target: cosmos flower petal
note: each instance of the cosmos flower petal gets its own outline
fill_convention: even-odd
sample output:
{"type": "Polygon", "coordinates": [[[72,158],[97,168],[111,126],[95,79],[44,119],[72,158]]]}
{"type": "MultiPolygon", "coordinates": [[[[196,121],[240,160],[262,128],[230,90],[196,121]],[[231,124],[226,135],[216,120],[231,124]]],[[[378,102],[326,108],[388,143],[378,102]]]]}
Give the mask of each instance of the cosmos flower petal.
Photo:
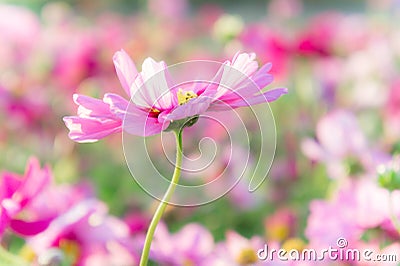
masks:
{"type": "Polygon", "coordinates": [[[212,252],[214,245],[214,241],[213,237],[209,231],[205,228],[199,224],[191,223],[182,228],[180,232],[175,235],[176,240],[180,245],[180,249],[192,250],[196,250],[196,257],[200,258],[205,257],[212,252]]]}
{"type": "Polygon", "coordinates": [[[38,234],[46,229],[49,225],[53,218],[50,218],[46,219],[34,221],[30,221],[16,220],[11,220],[10,224],[10,228],[15,232],[21,235],[26,236],[30,236],[38,234]]]}
{"type": "Polygon", "coordinates": [[[248,99],[247,100],[248,105],[254,105],[263,103],[267,102],[271,102],[276,100],[280,98],[283,95],[288,93],[288,90],[285,88],[279,88],[275,89],[272,89],[265,92],[256,96],[252,97],[248,99]]]}
{"type": "Polygon", "coordinates": [[[263,89],[273,81],[273,75],[268,72],[272,69],[272,65],[271,63],[267,63],[256,72],[251,78],[254,82],[261,90],[263,89]]]}
{"type": "Polygon", "coordinates": [[[22,182],[22,181],[19,176],[13,173],[8,172],[4,172],[1,177],[0,182],[0,199],[8,198],[12,197],[13,194],[18,188],[22,182]]]}
{"type": "Polygon", "coordinates": [[[0,206],[0,235],[1,237],[6,229],[9,219],[9,218],[2,206],[0,206]]]}
{"type": "Polygon", "coordinates": [[[238,51],[234,57],[231,64],[232,67],[238,70],[242,73],[248,76],[250,76],[255,73],[255,72],[258,68],[258,64],[255,60],[256,56],[255,53],[239,53],[238,51]]]}
{"type": "Polygon", "coordinates": [[[276,88],[278,89],[273,89],[257,95],[256,96],[248,97],[242,96],[238,93],[232,98],[228,100],[218,101],[219,102],[214,102],[210,108],[210,110],[218,111],[225,110],[229,110],[229,109],[242,107],[260,104],[277,100],[280,97],[288,92],[286,88],[276,88]]]}
{"type": "Polygon", "coordinates": [[[112,118],[112,116],[110,116],[109,106],[102,101],[102,100],[83,95],[78,94],[74,94],[73,97],[74,102],[78,105],[78,109],[77,114],[79,117],[86,118],[112,118]]]}
{"type": "Polygon", "coordinates": [[[178,120],[197,115],[204,113],[209,107],[211,102],[213,99],[210,97],[203,96],[205,97],[200,97],[193,99],[192,99],[187,103],[179,106],[174,109],[171,113],[166,116],[166,119],[171,120],[178,120]]]}
{"type": "Polygon", "coordinates": [[[157,134],[166,129],[171,122],[202,114],[208,111],[228,110],[234,108],[274,101],[287,92],[287,89],[276,89],[262,92],[262,88],[269,84],[273,78],[269,72],[272,64],[266,64],[257,71],[258,64],[254,53],[237,53],[232,60],[224,62],[213,78],[212,82],[195,84],[190,90],[174,86],[166,65],[163,61],[158,62],[151,58],[146,58],[142,65],[142,71],[138,74],[132,61],[122,49],[114,55],[114,61],[117,73],[122,85],[131,97],[131,102],[116,94],[109,93],[104,96],[103,100],[96,99],[86,96],[74,95],[74,100],[78,105],[78,116],[65,117],[64,121],[70,131],[69,135],[71,139],[80,142],[93,142],[110,134],[123,130],[131,134],[142,136],[148,136],[157,134]],[[180,90],[191,95],[183,97],[179,94],[180,90]]]}
{"type": "Polygon", "coordinates": [[[135,79],[138,74],[138,73],[135,66],[133,62],[129,56],[124,50],[120,50],[114,54],[113,59],[114,64],[117,74],[118,77],[122,86],[126,92],[128,96],[131,96],[131,91],[134,84],[135,79]]]}
{"type": "Polygon", "coordinates": [[[160,123],[156,117],[150,117],[148,112],[136,106],[132,103],[130,103],[119,95],[109,93],[104,96],[104,101],[108,103],[110,107],[111,112],[121,119],[123,122],[123,130],[131,134],[135,135],[144,136],[148,136],[160,133],[168,125],[166,124],[160,123]]]}
{"type": "Polygon", "coordinates": [[[19,202],[22,207],[28,203],[31,199],[36,197],[43,189],[45,187],[50,184],[52,177],[49,168],[45,167],[41,169],[39,161],[35,158],[31,158],[27,164],[27,168],[25,173],[25,177],[18,188],[18,192],[21,196],[19,202]]]}
{"type": "Polygon", "coordinates": [[[106,93],[103,98],[103,102],[107,103],[109,106],[109,111],[121,119],[124,119],[129,103],[126,99],[116,94],[110,93],[106,93]]]}
{"type": "Polygon", "coordinates": [[[117,132],[121,132],[122,128],[122,121],[118,119],[113,120],[111,119],[99,119],[83,118],[75,116],[70,116],[62,118],[63,120],[69,130],[69,138],[75,141],[83,143],[95,142],[109,135],[117,132]]]}
{"type": "Polygon", "coordinates": [[[159,134],[160,132],[166,128],[169,123],[167,122],[166,121],[165,126],[163,123],[159,123],[158,119],[154,118],[138,116],[136,115],[128,114],[125,119],[124,122],[124,131],[125,131],[130,134],[134,135],[143,136],[149,136],[159,134]]]}
{"type": "Polygon", "coordinates": [[[132,100],[135,104],[139,106],[160,109],[168,109],[173,107],[173,96],[170,90],[170,84],[169,75],[167,69],[167,65],[163,61],[157,62],[151,58],[146,58],[143,63],[142,68],[142,72],[140,73],[135,81],[137,88],[135,92],[132,96],[132,100]]]}
{"type": "Polygon", "coordinates": [[[222,76],[220,80],[220,85],[217,92],[215,98],[224,101],[231,99],[235,99],[239,98],[235,94],[239,93],[241,97],[246,98],[255,94],[272,82],[273,78],[268,72],[271,68],[272,64],[266,64],[257,71],[258,65],[255,59],[255,54],[236,54],[232,62],[225,62],[221,68],[222,76]]]}

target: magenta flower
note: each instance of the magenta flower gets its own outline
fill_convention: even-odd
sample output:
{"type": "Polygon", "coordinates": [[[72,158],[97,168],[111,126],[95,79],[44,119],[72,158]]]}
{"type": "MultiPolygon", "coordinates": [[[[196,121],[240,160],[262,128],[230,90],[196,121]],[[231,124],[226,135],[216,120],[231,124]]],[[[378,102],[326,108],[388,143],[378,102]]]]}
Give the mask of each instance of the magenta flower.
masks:
{"type": "Polygon", "coordinates": [[[41,123],[44,116],[48,115],[50,113],[51,109],[49,105],[48,100],[44,95],[39,95],[37,91],[33,90],[25,91],[22,93],[16,93],[17,90],[5,88],[0,84],[0,107],[3,111],[10,119],[4,122],[5,127],[15,126],[16,125],[22,128],[25,127],[30,127],[34,128],[41,127],[41,123]]]}
{"type": "Polygon", "coordinates": [[[28,240],[29,247],[37,254],[38,260],[43,260],[51,255],[51,252],[55,249],[61,251],[68,260],[74,265],[93,265],[92,263],[103,260],[102,264],[95,265],[133,265],[137,263],[138,257],[134,257],[130,250],[129,235],[129,228],[124,222],[108,214],[107,207],[101,202],[95,199],[87,198],[72,205],[55,219],[50,224],[46,230],[28,240]]]}
{"type": "Polygon", "coordinates": [[[289,69],[290,57],[290,46],[288,41],[286,37],[282,33],[272,29],[267,28],[263,25],[259,24],[251,24],[253,25],[248,25],[238,37],[241,43],[247,48],[252,50],[256,52],[259,57],[263,60],[270,60],[274,63],[274,67],[271,72],[280,79],[286,77],[288,73],[289,69]]]}
{"type": "Polygon", "coordinates": [[[124,90],[131,99],[131,105],[128,100],[116,94],[110,93],[105,94],[102,100],[76,94],[73,99],[78,106],[77,116],[65,117],[64,121],[70,132],[70,138],[79,142],[93,142],[113,133],[120,132],[124,122],[124,130],[133,135],[148,136],[157,134],[166,129],[172,121],[190,118],[210,110],[224,110],[257,104],[276,100],[283,94],[287,93],[286,89],[277,89],[266,91],[262,91],[273,79],[269,72],[272,64],[266,64],[258,70],[258,65],[255,59],[255,54],[237,53],[232,61],[223,62],[221,69],[216,74],[214,82],[228,86],[230,90],[221,86],[207,85],[196,83],[189,87],[182,88],[172,87],[173,83],[168,72],[167,66],[163,61],[157,62],[150,58],[145,59],[142,66],[142,70],[139,74],[133,62],[122,49],[114,55],[114,63],[118,77],[124,90]]]}
{"type": "Polygon", "coordinates": [[[7,228],[9,228],[15,232],[22,235],[34,235],[46,229],[54,216],[48,215],[40,215],[25,210],[35,203],[35,201],[39,196],[50,184],[52,177],[48,166],[41,169],[38,160],[34,158],[29,160],[24,176],[19,176],[18,174],[7,172],[2,173],[0,177],[0,238],[7,228]]]}

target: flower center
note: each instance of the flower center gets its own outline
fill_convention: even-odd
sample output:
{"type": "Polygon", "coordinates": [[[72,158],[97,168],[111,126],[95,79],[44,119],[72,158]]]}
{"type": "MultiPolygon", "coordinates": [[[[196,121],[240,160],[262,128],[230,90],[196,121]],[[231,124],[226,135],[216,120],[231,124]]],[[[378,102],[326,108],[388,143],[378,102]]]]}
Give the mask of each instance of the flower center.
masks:
{"type": "Polygon", "coordinates": [[[277,241],[281,241],[285,239],[289,236],[290,231],[288,227],[289,226],[287,226],[283,224],[277,224],[272,226],[271,230],[268,230],[266,234],[268,239],[277,241]]]}
{"type": "Polygon", "coordinates": [[[27,261],[29,262],[33,262],[35,260],[36,256],[36,255],[33,249],[30,247],[26,245],[24,245],[20,251],[19,255],[27,261]]]}
{"type": "Polygon", "coordinates": [[[199,97],[198,96],[198,95],[192,91],[184,91],[181,89],[179,89],[177,93],[178,104],[181,105],[185,104],[186,103],[191,99],[199,97]]]}
{"type": "Polygon", "coordinates": [[[76,262],[80,254],[79,247],[78,243],[75,241],[66,239],[62,239],[59,244],[59,246],[60,248],[71,261],[76,262]]]}
{"type": "Polygon", "coordinates": [[[161,111],[155,108],[150,108],[148,111],[148,115],[151,117],[157,118],[159,115],[161,111]]]}
{"type": "Polygon", "coordinates": [[[241,265],[247,265],[256,263],[258,259],[257,256],[256,252],[251,248],[245,248],[241,250],[239,255],[237,256],[236,261],[241,265]]]}
{"type": "Polygon", "coordinates": [[[183,262],[183,266],[194,266],[195,264],[189,259],[185,259],[183,262]]]}
{"type": "Polygon", "coordinates": [[[282,248],[286,250],[288,252],[293,249],[298,251],[300,252],[304,249],[306,245],[303,240],[302,240],[298,238],[291,238],[287,240],[282,244],[282,248]]]}

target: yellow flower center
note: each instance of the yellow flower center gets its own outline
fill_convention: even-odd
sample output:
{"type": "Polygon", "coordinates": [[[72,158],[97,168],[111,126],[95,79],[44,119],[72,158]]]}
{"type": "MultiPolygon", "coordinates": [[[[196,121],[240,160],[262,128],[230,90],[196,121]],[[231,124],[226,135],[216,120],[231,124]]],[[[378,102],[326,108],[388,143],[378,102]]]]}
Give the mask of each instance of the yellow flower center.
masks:
{"type": "Polygon", "coordinates": [[[179,89],[177,93],[178,103],[180,105],[182,105],[186,103],[191,99],[199,97],[198,96],[198,95],[192,91],[184,91],[181,89],[179,89]]]}
{"type": "Polygon", "coordinates": [[[33,249],[27,245],[24,245],[21,249],[19,253],[20,257],[21,257],[27,261],[29,262],[33,262],[35,260],[36,256],[36,255],[33,249]]]}
{"type": "Polygon", "coordinates": [[[289,252],[289,251],[295,249],[293,250],[297,250],[300,252],[304,249],[306,244],[305,245],[304,241],[298,238],[291,238],[287,240],[282,244],[282,248],[289,252]]]}
{"type": "Polygon", "coordinates": [[[288,226],[281,224],[277,225],[275,225],[267,231],[266,235],[268,240],[282,241],[288,237],[290,232],[288,226]]]}
{"type": "Polygon", "coordinates": [[[189,259],[185,259],[183,262],[183,266],[195,266],[195,264],[189,259]]]}
{"type": "Polygon", "coordinates": [[[258,259],[255,250],[251,248],[246,248],[242,249],[236,259],[236,262],[241,265],[247,265],[256,263],[258,259]]]}
{"type": "Polygon", "coordinates": [[[64,240],[61,240],[59,245],[61,250],[65,253],[65,255],[69,258],[75,263],[79,256],[79,247],[78,243],[72,240],[62,239],[64,240]]]}

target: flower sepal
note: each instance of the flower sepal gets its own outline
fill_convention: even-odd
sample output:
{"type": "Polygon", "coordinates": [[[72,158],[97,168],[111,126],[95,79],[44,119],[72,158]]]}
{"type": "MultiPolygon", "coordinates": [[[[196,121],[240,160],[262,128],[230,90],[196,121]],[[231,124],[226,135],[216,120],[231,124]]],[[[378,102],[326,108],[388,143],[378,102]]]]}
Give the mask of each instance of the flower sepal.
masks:
{"type": "Polygon", "coordinates": [[[378,167],[378,182],[380,186],[390,191],[396,190],[400,190],[400,163],[399,158],[397,155],[394,160],[387,165],[382,165],[378,167]]]}
{"type": "Polygon", "coordinates": [[[198,121],[199,117],[200,116],[196,115],[184,119],[176,120],[172,121],[169,125],[164,131],[168,132],[171,131],[179,131],[183,130],[183,128],[192,126],[198,121]]]}

